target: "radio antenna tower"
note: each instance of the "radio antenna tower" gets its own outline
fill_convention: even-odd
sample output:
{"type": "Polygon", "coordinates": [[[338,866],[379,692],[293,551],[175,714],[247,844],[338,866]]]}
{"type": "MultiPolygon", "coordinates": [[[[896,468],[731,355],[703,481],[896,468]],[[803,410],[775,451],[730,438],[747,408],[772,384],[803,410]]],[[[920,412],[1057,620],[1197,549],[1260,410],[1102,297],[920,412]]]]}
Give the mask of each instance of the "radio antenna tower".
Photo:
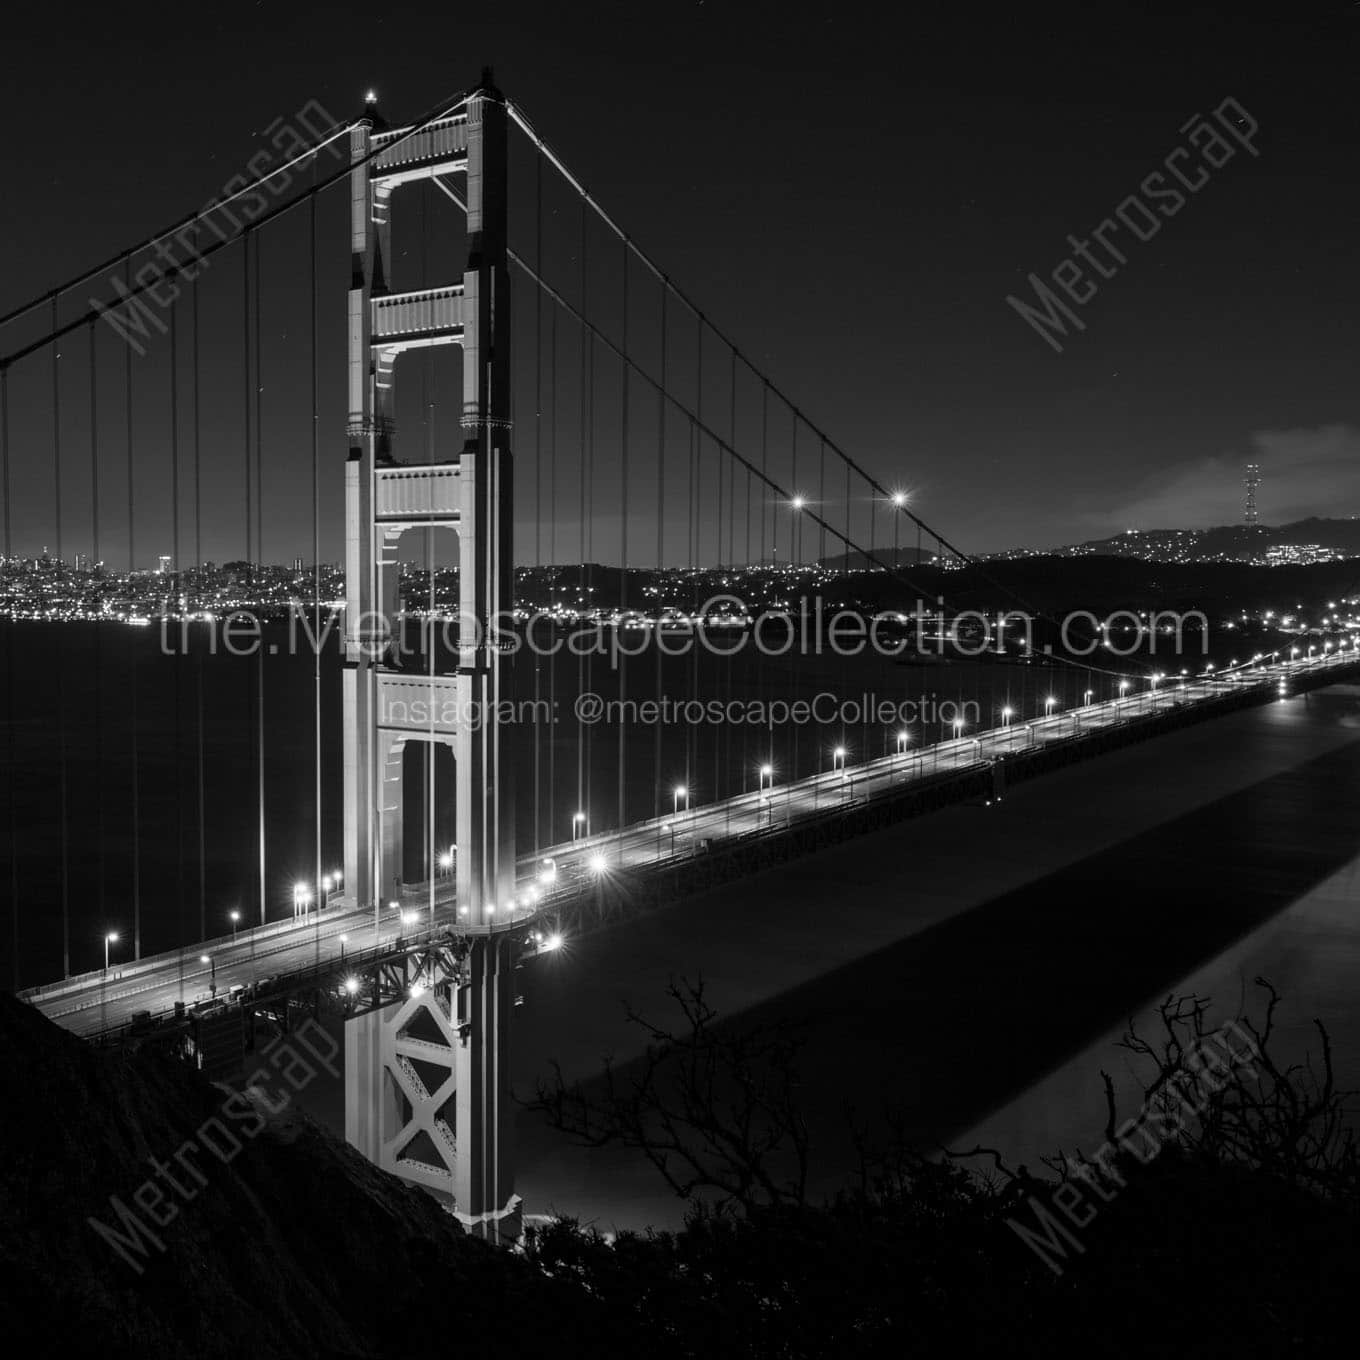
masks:
{"type": "Polygon", "coordinates": [[[1259,464],[1251,463],[1246,466],[1244,482],[1246,491],[1245,502],[1245,524],[1253,526],[1258,523],[1258,511],[1256,499],[1257,489],[1261,480],[1259,464]]]}

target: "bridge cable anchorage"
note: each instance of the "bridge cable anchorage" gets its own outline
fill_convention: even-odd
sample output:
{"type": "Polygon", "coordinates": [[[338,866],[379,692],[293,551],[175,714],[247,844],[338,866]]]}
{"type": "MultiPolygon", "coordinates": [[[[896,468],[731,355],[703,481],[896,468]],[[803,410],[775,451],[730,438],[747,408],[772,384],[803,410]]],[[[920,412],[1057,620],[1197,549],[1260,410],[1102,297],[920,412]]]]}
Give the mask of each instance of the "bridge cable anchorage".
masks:
{"type": "MultiPolygon", "coordinates": [[[[286,215],[305,202],[341,182],[348,182],[355,171],[377,157],[388,153],[432,124],[453,116],[466,105],[468,97],[465,93],[449,104],[441,104],[359,159],[346,162],[344,166],[288,201],[266,212],[243,228],[243,232],[257,230],[286,215]]],[[[106,309],[97,306],[61,326],[54,325],[47,334],[16,350],[0,356],[0,366],[8,365],[37,352],[75,330],[92,316],[98,319],[106,309]]],[[[125,289],[121,301],[128,304],[172,279],[191,281],[188,265],[173,265],[146,282],[125,289]]],[[[43,297],[57,299],[64,293],[121,259],[121,255],[100,269],[64,282],[43,297]]],[[[206,260],[235,244],[237,237],[227,237],[195,255],[197,261],[206,260]]],[[[168,233],[162,232],[151,240],[163,239],[168,233]]],[[[350,123],[345,130],[350,131],[358,123],[350,123]]],[[[31,310],[35,302],[23,310],[31,310]]]]}
{"type": "MultiPolygon", "coordinates": [[[[709,320],[698,304],[676,285],[672,277],[623,230],[534,127],[526,113],[513,101],[506,101],[507,114],[571,189],[579,195],[584,209],[588,206],[660,283],[696,317],[701,327],[707,325],[721,343],[730,348],[752,375],[768,384],[775,395],[789,407],[796,421],[802,423],[855,471],[872,491],[886,500],[893,500],[889,491],[800,409],[765,373],[756,367],[735,342],[709,320]]],[[[1059,628],[1058,622],[1044,611],[1035,609],[1019,593],[994,577],[981,563],[923,521],[908,505],[893,502],[895,510],[936,538],[939,545],[988,584],[1022,607],[1029,615],[1059,628]]],[[[1053,652],[1041,653],[1031,650],[1031,654],[1048,664],[1073,665],[1070,659],[1053,652]]],[[[1121,676],[1127,673],[1098,668],[1104,675],[1121,676]]],[[[878,558],[859,548],[871,560],[878,562],[878,558]]],[[[511,252],[511,258],[523,267],[523,262],[511,252]]],[[[913,584],[894,571],[899,580],[913,584]]],[[[1150,674],[1151,666],[1142,666],[1150,674]]]]}

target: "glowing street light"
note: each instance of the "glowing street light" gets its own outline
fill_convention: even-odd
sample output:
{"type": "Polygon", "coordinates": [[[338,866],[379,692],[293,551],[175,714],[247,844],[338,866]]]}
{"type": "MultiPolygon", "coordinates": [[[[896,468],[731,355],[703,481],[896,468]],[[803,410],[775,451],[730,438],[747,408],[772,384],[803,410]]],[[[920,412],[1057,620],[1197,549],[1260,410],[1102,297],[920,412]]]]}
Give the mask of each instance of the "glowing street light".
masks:
{"type": "Polygon", "coordinates": [[[905,506],[907,499],[906,493],[901,491],[895,491],[892,495],[892,504],[899,509],[905,506]]]}
{"type": "Polygon", "coordinates": [[[844,777],[845,771],[846,749],[842,746],[837,746],[833,752],[833,773],[836,768],[840,768],[844,777]]]}
{"type": "Polygon", "coordinates": [[[1003,728],[1008,727],[1014,714],[1014,709],[1009,705],[1005,705],[1001,711],[1002,722],[1003,728]]]}
{"type": "Polygon", "coordinates": [[[572,840],[576,841],[584,834],[588,834],[588,823],[587,814],[583,811],[578,811],[573,815],[572,824],[572,840]]]}
{"type": "Polygon", "coordinates": [[[679,810],[681,799],[685,801],[686,810],[688,810],[688,792],[686,786],[682,785],[677,785],[673,790],[673,815],[677,815],[679,810]]]}
{"type": "Polygon", "coordinates": [[[960,717],[956,717],[952,723],[955,740],[961,736],[964,726],[964,720],[960,717]]]}
{"type": "Polygon", "coordinates": [[[766,780],[769,780],[769,787],[772,792],[773,785],[773,767],[769,764],[763,764],[759,769],[760,790],[763,790],[766,786],[766,780]]]}
{"type": "Polygon", "coordinates": [[[106,973],[108,969],[110,961],[110,944],[118,942],[119,936],[117,932],[107,932],[104,937],[104,969],[106,973]]]}
{"type": "Polygon", "coordinates": [[[904,755],[908,744],[910,733],[905,729],[896,733],[897,755],[904,755]]]}
{"type": "Polygon", "coordinates": [[[347,934],[342,933],[339,937],[340,951],[341,962],[343,962],[345,951],[345,946],[347,943],[349,938],[347,934]]]}
{"type": "Polygon", "coordinates": [[[210,992],[215,996],[215,958],[205,953],[200,956],[200,963],[210,966],[210,992]]]}
{"type": "Polygon", "coordinates": [[[307,907],[312,900],[309,885],[304,882],[299,882],[294,885],[293,892],[293,908],[295,918],[301,915],[305,915],[307,907]]]}
{"type": "Polygon", "coordinates": [[[1088,688],[1084,692],[1084,702],[1086,706],[1090,706],[1093,697],[1094,691],[1088,688]]]}
{"type": "Polygon", "coordinates": [[[241,914],[239,910],[232,909],[229,913],[229,918],[231,922],[233,943],[237,937],[237,930],[239,923],[241,914]]]}
{"type": "Polygon", "coordinates": [[[1057,702],[1056,697],[1052,696],[1048,696],[1045,700],[1045,717],[1050,716],[1057,702]]]}
{"type": "Polygon", "coordinates": [[[800,494],[795,494],[792,499],[791,506],[794,511],[800,512],[805,508],[806,502],[805,498],[800,494]]]}

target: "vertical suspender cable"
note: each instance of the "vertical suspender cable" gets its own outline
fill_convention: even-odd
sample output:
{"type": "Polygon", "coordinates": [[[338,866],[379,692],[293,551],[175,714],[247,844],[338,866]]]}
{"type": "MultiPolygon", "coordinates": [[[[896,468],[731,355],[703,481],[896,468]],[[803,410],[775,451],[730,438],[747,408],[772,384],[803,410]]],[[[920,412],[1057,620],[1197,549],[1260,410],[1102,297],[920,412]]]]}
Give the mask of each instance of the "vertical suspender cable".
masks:
{"type": "MultiPolygon", "coordinates": [[[[819,536],[818,555],[819,561],[826,557],[826,536],[825,513],[826,489],[826,444],[824,438],[819,438],[819,500],[823,507],[819,512],[819,536]]],[[[847,463],[847,516],[848,514],[848,492],[849,468],[847,463]]]]}
{"type": "MultiPolygon", "coordinates": [[[[761,440],[761,473],[762,479],[767,475],[769,382],[764,379],[762,387],[761,440]]],[[[760,511],[760,563],[763,571],[766,558],[766,503],[768,496],[762,483],[760,511]]],[[[766,687],[767,671],[766,660],[761,647],[756,646],[758,672],[759,696],[762,702],[768,697],[766,687]]],[[[772,727],[767,729],[768,739],[762,752],[764,762],[773,762],[773,731],[772,727]]]]}
{"type": "MultiPolygon", "coordinates": [[[[583,483],[590,515],[586,522],[587,544],[586,548],[585,591],[587,609],[593,617],[594,574],[593,568],[594,548],[594,501],[593,492],[595,433],[595,352],[593,330],[589,335],[586,352],[587,364],[587,433],[585,473],[583,483]]],[[[592,806],[594,745],[592,728],[588,724],[585,731],[585,803],[587,810],[592,806]]],[[[593,693],[593,647],[587,649],[585,660],[585,689],[593,693]]],[[[592,627],[598,626],[592,619],[592,627]]]]}
{"type": "MultiPolygon", "coordinates": [[[[586,226],[585,205],[583,201],[581,215],[580,266],[581,308],[579,438],[578,475],[579,493],[579,555],[577,599],[578,614],[586,599],[586,513],[587,507],[586,468],[587,368],[586,284],[586,226]]],[[[590,823],[586,799],[585,769],[587,725],[577,716],[577,802],[573,818],[584,812],[586,819],[584,829],[588,834],[590,823]]],[[[577,695],[585,693],[585,656],[578,656],[577,677],[577,695]]],[[[577,825],[573,819],[573,834],[577,825]]]]}
{"type": "MultiPolygon", "coordinates": [[[[138,652],[134,644],[131,649],[132,670],[129,692],[131,748],[132,887],[134,959],[141,958],[140,795],[139,783],[138,652]]],[[[135,490],[133,442],[133,387],[132,346],[125,345],[125,436],[127,459],[127,507],[128,571],[135,571],[135,490]]],[[[130,257],[125,266],[125,290],[131,291],[130,257]]]]}
{"type": "MultiPolygon", "coordinates": [[[[696,398],[695,415],[691,420],[690,505],[689,509],[691,541],[690,556],[690,580],[691,588],[690,617],[695,619],[700,605],[698,600],[701,541],[702,437],[699,427],[702,423],[704,318],[701,313],[697,320],[696,343],[696,398]]],[[[687,787],[692,785],[694,774],[698,767],[698,728],[694,725],[687,725],[688,736],[686,758],[685,781],[687,787]]],[[[701,649],[696,640],[691,644],[691,694],[700,694],[699,655],[701,649]]]]}
{"type": "MultiPolygon", "coordinates": [[[[557,479],[556,472],[557,432],[557,309],[553,308],[550,330],[550,358],[549,389],[552,400],[552,416],[549,423],[551,445],[549,470],[550,504],[553,508],[549,528],[549,555],[550,577],[555,585],[557,579],[556,570],[557,479]]],[[[550,738],[548,746],[549,767],[548,782],[549,797],[548,820],[550,844],[557,832],[556,809],[556,741],[550,738]]],[[[556,691],[557,660],[555,652],[549,656],[549,691],[552,721],[555,725],[557,712],[556,691]]],[[[558,625],[554,616],[554,631],[558,625]]]]}
{"type": "MultiPolygon", "coordinates": [[[[177,304],[172,301],[170,309],[170,482],[172,541],[171,571],[169,575],[169,590],[177,596],[173,600],[167,595],[163,606],[167,612],[178,611],[178,586],[181,569],[179,534],[179,469],[178,448],[179,434],[177,304]]],[[[184,859],[184,822],[181,792],[183,774],[182,761],[182,658],[177,658],[174,667],[174,689],[175,729],[173,789],[175,808],[176,905],[179,913],[185,910],[184,859]]],[[[200,912],[197,940],[206,939],[205,923],[200,912]]]]}
{"type": "MultiPolygon", "coordinates": [[[[628,488],[629,436],[629,370],[626,363],[620,363],[621,392],[621,528],[618,629],[622,630],[628,609],[628,519],[629,511],[628,488]]],[[[618,696],[620,700],[617,745],[617,825],[621,833],[628,820],[626,804],[626,735],[628,726],[625,705],[627,689],[627,653],[619,647],[618,696]]],[[[628,353],[628,326],[629,284],[628,253],[626,248],[623,257],[622,310],[622,346],[624,354],[628,353]]]]}
{"type": "MultiPolygon", "coordinates": [[[[246,577],[253,582],[255,578],[253,535],[254,521],[252,487],[251,414],[250,386],[252,373],[250,312],[251,290],[251,256],[250,252],[251,228],[247,225],[242,236],[242,336],[243,354],[242,391],[243,409],[242,414],[245,533],[246,550],[245,559],[246,577]]],[[[250,673],[245,671],[245,684],[248,734],[253,735],[256,723],[256,686],[250,673]]],[[[258,762],[258,745],[251,741],[251,765],[258,789],[261,774],[254,768],[258,762]]],[[[265,905],[262,893],[257,903],[258,924],[265,922],[265,905]]]]}
{"type": "MultiPolygon", "coordinates": [[[[319,491],[318,314],[318,291],[316,271],[316,198],[314,194],[309,203],[308,239],[309,315],[310,335],[312,531],[311,535],[313,591],[312,611],[313,689],[313,800],[314,868],[318,893],[322,891],[322,801],[321,736],[322,680],[319,616],[320,578],[319,551],[319,491]]],[[[356,885],[343,884],[345,891],[356,891],[356,906],[359,902],[356,885]]],[[[313,157],[311,169],[313,186],[316,181],[316,161],[313,157]]]]}
{"type": "MultiPolygon", "coordinates": [[[[852,489],[850,464],[845,464],[846,484],[844,513],[846,518],[844,535],[846,544],[845,561],[840,577],[844,583],[849,577],[853,562],[853,550],[848,546],[851,542],[851,519],[852,489]]],[[[842,696],[844,700],[849,700],[849,654],[842,654],[842,696]]],[[[862,717],[857,759],[865,758],[866,754],[862,739],[864,734],[862,717]]],[[[840,738],[842,746],[846,746],[844,709],[842,709],[840,738]]],[[[864,564],[865,572],[869,570],[870,565],[866,560],[864,564]]],[[[822,442],[823,458],[825,454],[825,438],[822,442]]],[[[823,528],[823,543],[825,543],[825,528],[823,528]]],[[[848,764],[851,758],[848,754],[845,759],[848,764]]]]}
{"type": "MultiPolygon", "coordinates": [[[[102,627],[97,621],[94,630],[94,691],[92,704],[94,723],[94,790],[96,802],[97,868],[97,911],[101,935],[108,932],[106,905],[105,870],[106,850],[104,792],[102,700],[102,627]]],[[[89,404],[90,438],[92,541],[91,561],[96,572],[100,558],[98,452],[97,338],[94,320],[89,325],[89,353],[90,387],[89,404]]]]}
{"type": "MultiPolygon", "coordinates": [[[[542,551],[542,509],[543,453],[542,425],[543,407],[543,319],[544,299],[542,289],[537,289],[535,296],[535,565],[540,589],[546,579],[542,551]]],[[[534,748],[533,753],[534,815],[534,847],[536,855],[543,845],[542,822],[542,753],[545,736],[544,725],[538,718],[541,711],[542,656],[534,655],[534,748]]],[[[540,150],[535,157],[536,176],[535,197],[535,267],[541,278],[543,242],[543,158],[540,150]]]]}
{"type": "MultiPolygon", "coordinates": [[[[60,886],[62,925],[63,977],[70,976],[69,868],[68,859],[68,826],[67,803],[68,792],[67,737],[63,696],[64,660],[59,656],[54,686],[59,734],[60,828],[60,886]]],[[[52,353],[53,427],[56,546],[59,572],[63,571],[61,458],[60,361],[60,341],[54,339],[52,353]]],[[[53,330],[58,328],[58,296],[53,296],[53,330]]]]}
{"type": "MultiPolygon", "coordinates": [[[[199,339],[201,301],[196,274],[191,285],[193,302],[191,339],[193,424],[195,588],[201,592],[203,563],[202,542],[201,400],[199,339]]],[[[206,819],[205,796],[205,713],[203,683],[203,646],[195,647],[196,733],[196,795],[199,911],[201,922],[206,923],[206,819]]],[[[198,231],[195,227],[195,249],[198,243],[198,231]]]]}
{"type": "MultiPolygon", "coordinates": [[[[59,364],[61,355],[59,337],[52,340],[52,379],[54,422],[53,429],[55,529],[56,553],[59,563],[63,556],[63,527],[62,504],[60,378],[59,364]]],[[[52,328],[54,332],[58,329],[58,297],[54,294],[52,306],[52,328]]]]}
{"type": "MultiPolygon", "coordinates": [[[[729,443],[733,449],[737,449],[737,382],[738,374],[736,349],[731,350],[730,387],[729,443]]],[[[728,457],[730,487],[727,566],[735,565],[734,535],[735,531],[736,479],[736,463],[728,457]]],[[[732,735],[729,728],[726,732],[726,764],[724,768],[724,788],[720,791],[715,790],[715,796],[730,796],[732,792],[730,773],[732,753],[732,735]]],[[[726,656],[724,661],[728,699],[732,694],[732,661],[731,648],[725,648],[726,656]]],[[[747,725],[742,725],[742,768],[746,766],[748,754],[747,725]]],[[[747,512],[749,525],[749,470],[747,476],[747,512]]],[[[736,791],[742,788],[739,780],[736,791]]]]}
{"type": "MultiPolygon", "coordinates": [[[[18,852],[16,817],[17,791],[17,767],[15,755],[15,719],[13,673],[14,640],[13,635],[14,621],[11,617],[8,623],[9,643],[5,648],[8,796],[7,809],[10,873],[10,895],[12,966],[12,990],[18,992],[20,985],[20,928],[18,852]]],[[[7,567],[12,553],[11,526],[11,496],[8,385],[8,366],[0,366],[0,485],[3,491],[3,519],[4,555],[7,567]]]]}
{"type": "MultiPolygon", "coordinates": [[[[263,531],[262,424],[261,281],[261,244],[257,234],[255,241],[254,298],[254,323],[255,451],[255,493],[256,527],[255,542],[262,573],[264,569],[263,531]]],[[[256,640],[256,681],[257,703],[256,746],[258,829],[258,888],[261,923],[266,917],[266,901],[265,741],[264,737],[265,701],[264,646],[262,640],[256,640]]],[[[321,891],[319,882],[315,890],[321,891]]]]}
{"type": "MultiPolygon", "coordinates": [[[[657,542],[656,561],[658,582],[664,580],[665,563],[664,548],[665,454],[667,359],[667,291],[663,288],[661,294],[660,385],[658,397],[657,480],[657,542]]],[[[652,632],[652,643],[655,653],[656,677],[656,697],[664,698],[664,681],[662,663],[663,651],[660,640],[663,611],[662,597],[659,593],[656,600],[656,625],[652,632]]],[[[662,724],[657,722],[654,726],[654,817],[661,815],[662,724]]]]}

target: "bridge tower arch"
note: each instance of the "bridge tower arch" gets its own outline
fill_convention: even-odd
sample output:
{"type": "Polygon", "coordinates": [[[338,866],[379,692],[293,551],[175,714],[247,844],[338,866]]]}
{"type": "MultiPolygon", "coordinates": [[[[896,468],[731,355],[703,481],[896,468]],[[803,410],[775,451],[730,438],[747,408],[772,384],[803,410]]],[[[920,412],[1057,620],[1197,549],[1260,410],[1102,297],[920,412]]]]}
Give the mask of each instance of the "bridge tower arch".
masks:
{"type": "Polygon", "coordinates": [[[517,1238],[520,1220],[511,1159],[508,1048],[513,998],[514,942],[495,904],[510,902],[516,889],[510,725],[500,721],[512,696],[510,658],[497,644],[513,602],[510,312],[507,249],[507,110],[488,75],[459,111],[413,132],[389,132],[370,117],[351,130],[351,285],[349,293],[349,452],[345,470],[346,578],[343,679],[345,887],[357,907],[373,909],[375,931],[400,876],[402,804],[401,751],[407,740],[446,741],[454,747],[457,861],[455,880],[458,925],[469,945],[452,974],[419,999],[446,1037],[456,1119],[438,1122],[442,1170],[414,1166],[400,1154],[406,1133],[394,1124],[393,1088],[412,1091],[404,1006],[350,1020],[346,1028],[346,1134],[369,1159],[441,1194],[469,1229],[497,1241],[517,1238]],[[394,546],[404,530],[446,526],[458,534],[459,590],[455,665],[426,672],[402,671],[391,656],[399,604],[394,546]],[[466,175],[467,263],[461,280],[399,294],[387,288],[393,194],[404,183],[456,174],[466,175]],[[463,347],[462,447],[455,457],[431,463],[402,463],[396,458],[395,385],[398,355],[410,349],[447,343],[463,347]]]}

